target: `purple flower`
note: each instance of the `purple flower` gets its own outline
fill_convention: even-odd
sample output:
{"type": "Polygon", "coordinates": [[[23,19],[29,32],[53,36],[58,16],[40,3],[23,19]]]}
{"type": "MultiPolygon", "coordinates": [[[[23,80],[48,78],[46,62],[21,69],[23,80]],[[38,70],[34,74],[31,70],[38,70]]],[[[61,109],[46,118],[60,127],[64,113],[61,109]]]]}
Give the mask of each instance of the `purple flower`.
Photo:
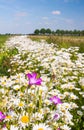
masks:
{"type": "Polygon", "coordinates": [[[59,130],[60,130],[60,128],[56,129],[59,130]]]}
{"type": "Polygon", "coordinates": [[[56,113],[53,118],[56,120],[59,120],[60,116],[58,113],[56,113]]]}
{"type": "Polygon", "coordinates": [[[50,101],[54,103],[55,105],[60,104],[63,102],[60,100],[61,99],[56,96],[52,96],[50,99],[50,101]]]}
{"type": "Polygon", "coordinates": [[[1,122],[4,118],[5,119],[6,116],[0,111],[0,120],[1,122]]]}
{"type": "Polygon", "coordinates": [[[41,85],[42,79],[41,78],[37,78],[37,74],[34,72],[30,74],[29,72],[27,75],[27,76],[29,80],[29,85],[41,85]]]}

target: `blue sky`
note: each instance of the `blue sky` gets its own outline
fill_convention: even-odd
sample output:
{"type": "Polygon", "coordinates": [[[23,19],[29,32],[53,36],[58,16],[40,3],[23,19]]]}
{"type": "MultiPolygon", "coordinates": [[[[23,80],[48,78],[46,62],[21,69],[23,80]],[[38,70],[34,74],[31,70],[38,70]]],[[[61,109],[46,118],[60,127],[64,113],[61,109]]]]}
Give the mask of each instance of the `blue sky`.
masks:
{"type": "Polygon", "coordinates": [[[48,28],[49,28],[54,31],[58,29],[71,30],[77,29],[78,30],[84,30],[84,0],[0,0],[0,33],[33,33],[35,29],[48,28]]]}

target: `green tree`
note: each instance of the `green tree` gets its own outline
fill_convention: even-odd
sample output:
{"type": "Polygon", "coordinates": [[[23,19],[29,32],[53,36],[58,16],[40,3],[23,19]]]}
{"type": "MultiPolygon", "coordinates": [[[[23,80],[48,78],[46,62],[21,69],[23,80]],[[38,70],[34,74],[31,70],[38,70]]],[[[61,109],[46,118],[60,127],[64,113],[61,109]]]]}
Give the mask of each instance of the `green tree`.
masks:
{"type": "Polygon", "coordinates": [[[40,31],[41,34],[45,34],[46,33],[46,29],[44,28],[43,27],[40,31]]]}
{"type": "Polygon", "coordinates": [[[81,36],[84,36],[84,30],[81,31],[81,36]]]}
{"type": "Polygon", "coordinates": [[[51,30],[49,28],[47,29],[46,30],[46,34],[51,34],[51,30]]]}
{"type": "Polygon", "coordinates": [[[58,28],[56,31],[57,36],[58,35],[60,35],[60,30],[58,28]]]}
{"type": "Polygon", "coordinates": [[[56,34],[55,31],[50,32],[54,35],[56,34]]]}
{"type": "Polygon", "coordinates": [[[38,30],[40,29],[36,29],[34,32],[34,34],[38,35],[40,31],[38,30]]]}

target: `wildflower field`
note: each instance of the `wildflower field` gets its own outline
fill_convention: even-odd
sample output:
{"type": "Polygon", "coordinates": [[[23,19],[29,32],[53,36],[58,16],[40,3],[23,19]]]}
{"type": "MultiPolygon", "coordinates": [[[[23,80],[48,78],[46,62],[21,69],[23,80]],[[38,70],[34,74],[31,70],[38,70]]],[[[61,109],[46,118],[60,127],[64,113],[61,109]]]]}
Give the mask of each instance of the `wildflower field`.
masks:
{"type": "Polygon", "coordinates": [[[37,41],[33,41],[27,36],[14,36],[10,38],[5,42],[4,47],[1,44],[0,51],[0,130],[84,130],[84,52],[80,53],[78,45],[77,47],[71,46],[67,48],[62,48],[64,47],[59,48],[58,45],[54,45],[54,43],[48,44],[45,40],[37,41]]]}

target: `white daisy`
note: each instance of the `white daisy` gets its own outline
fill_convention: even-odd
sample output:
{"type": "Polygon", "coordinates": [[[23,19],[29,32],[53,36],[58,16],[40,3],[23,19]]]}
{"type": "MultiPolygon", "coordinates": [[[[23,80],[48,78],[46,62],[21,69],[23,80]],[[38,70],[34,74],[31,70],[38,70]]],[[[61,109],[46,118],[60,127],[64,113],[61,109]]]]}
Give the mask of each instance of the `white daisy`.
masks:
{"type": "Polygon", "coordinates": [[[18,130],[18,127],[16,127],[13,125],[11,125],[10,128],[10,130],[18,130]]]}
{"type": "Polygon", "coordinates": [[[32,130],[52,130],[49,126],[42,123],[34,125],[32,130]]]}
{"type": "Polygon", "coordinates": [[[36,114],[33,114],[32,118],[34,119],[35,117],[35,120],[42,120],[43,118],[43,114],[42,114],[38,112],[34,113],[36,114]]]}
{"type": "Polygon", "coordinates": [[[20,126],[24,128],[29,125],[30,119],[28,115],[28,113],[22,112],[24,113],[20,116],[19,121],[20,126]]]}
{"type": "Polygon", "coordinates": [[[0,130],[9,130],[5,127],[4,127],[0,130]]]}
{"type": "Polygon", "coordinates": [[[23,109],[25,104],[25,102],[24,101],[20,101],[18,104],[18,108],[21,109],[23,109]]]}
{"type": "Polygon", "coordinates": [[[81,106],[82,110],[84,110],[84,106],[81,106]]]}
{"type": "Polygon", "coordinates": [[[69,126],[65,125],[61,126],[61,129],[64,130],[71,130],[71,128],[69,126]]]}
{"type": "Polygon", "coordinates": [[[19,85],[14,85],[13,88],[14,90],[18,90],[22,87],[19,85]]]}

